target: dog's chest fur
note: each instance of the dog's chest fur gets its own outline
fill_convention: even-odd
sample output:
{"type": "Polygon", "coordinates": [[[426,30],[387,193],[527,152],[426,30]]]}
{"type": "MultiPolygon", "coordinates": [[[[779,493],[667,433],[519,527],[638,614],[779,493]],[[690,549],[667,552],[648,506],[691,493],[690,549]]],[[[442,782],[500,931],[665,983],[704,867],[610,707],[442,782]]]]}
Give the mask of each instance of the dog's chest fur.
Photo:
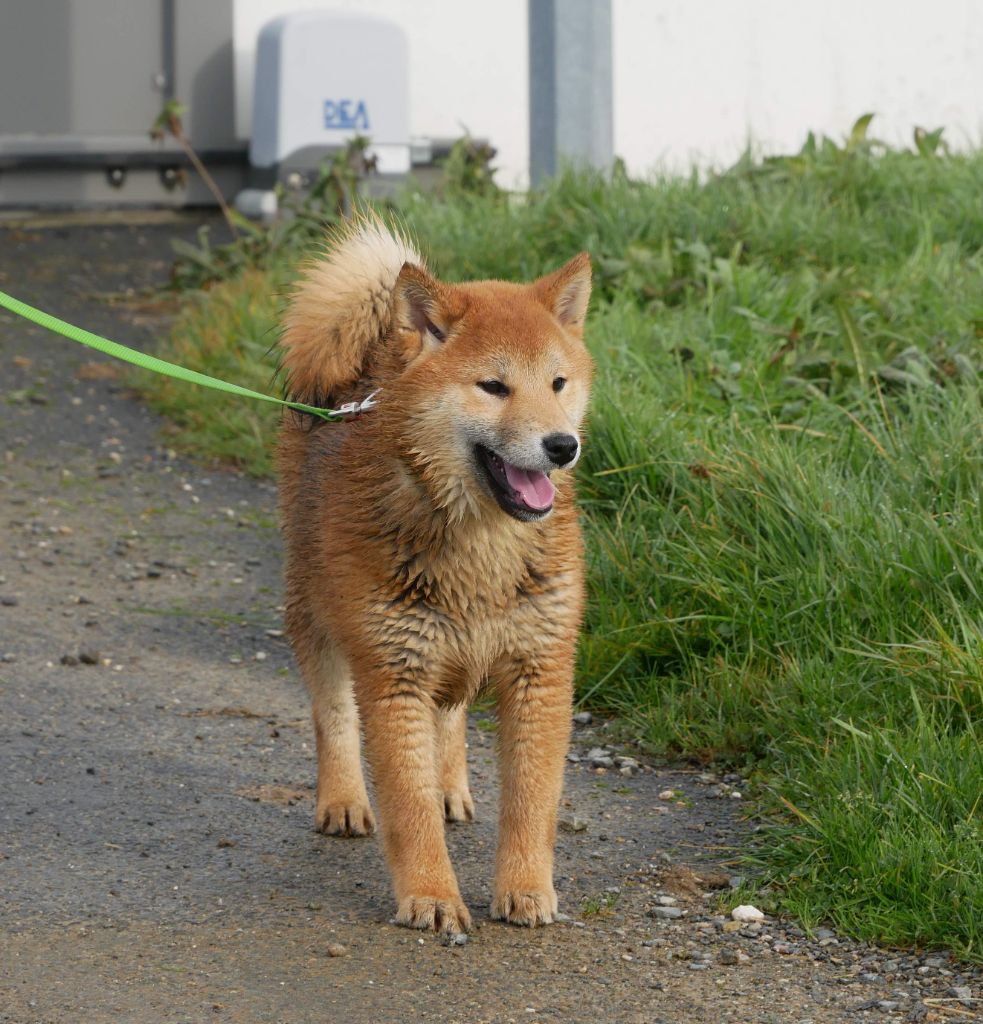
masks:
{"type": "Polygon", "coordinates": [[[472,524],[469,529],[454,531],[439,550],[402,550],[394,553],[397,569],[383,599],[374,600],[368,611],[366,627],[391,666],[402,675],[425,678],[428,689],[439,703],[456,703],[470,698],[500,665],[521,663],[535,657],[538,646],[554,645],[558,633],[575,630],[580,611],[579,579],[576,573],[524,545],[516,534],[472,524]]]}

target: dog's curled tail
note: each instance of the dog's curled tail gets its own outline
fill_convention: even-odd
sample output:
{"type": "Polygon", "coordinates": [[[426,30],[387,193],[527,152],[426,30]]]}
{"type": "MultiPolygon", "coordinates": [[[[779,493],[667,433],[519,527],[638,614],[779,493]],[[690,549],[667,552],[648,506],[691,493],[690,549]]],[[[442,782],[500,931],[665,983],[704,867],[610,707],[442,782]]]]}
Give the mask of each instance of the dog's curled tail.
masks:
{"type": "Polygon", "coordinates": [[[294,290],[284,318],[284,329],[280,342],[288,392],[293,399],[309,404],[328,404],[345,396],[362,374],[370,348],[387,334],[391,322],[394,286],[405,262],[424,268],[424,262],[408,240],[371,215],[362,215],[329,234],[323,255],[306,268],[294,290]]]}

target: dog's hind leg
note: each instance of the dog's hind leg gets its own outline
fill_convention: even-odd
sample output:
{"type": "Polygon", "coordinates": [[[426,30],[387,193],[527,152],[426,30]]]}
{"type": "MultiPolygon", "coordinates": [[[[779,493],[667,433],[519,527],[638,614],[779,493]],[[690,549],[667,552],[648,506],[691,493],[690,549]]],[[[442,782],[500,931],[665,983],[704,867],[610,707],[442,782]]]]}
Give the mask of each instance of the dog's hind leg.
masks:
{"type": "Polygon", "coordinates": [[[318,830],[330,835],[363,836],[374,832],[375,824],[365,785],[360,756],[359,717],[353,693],[351,673],[346,660],[333,645],[323,645],[297,654],[302,673],[312,698],[313,719],[317,744],[318,768],[315,825],[318,830]]]}
{"type": "Polygon", "coordinates": [[[466,746],[467,706],[462,704],[453,707],[436,711],[436,738],[438,765],[442,787],[445,819],[450,822],[474,821],[474,806],[469,787],[466,746]]]}

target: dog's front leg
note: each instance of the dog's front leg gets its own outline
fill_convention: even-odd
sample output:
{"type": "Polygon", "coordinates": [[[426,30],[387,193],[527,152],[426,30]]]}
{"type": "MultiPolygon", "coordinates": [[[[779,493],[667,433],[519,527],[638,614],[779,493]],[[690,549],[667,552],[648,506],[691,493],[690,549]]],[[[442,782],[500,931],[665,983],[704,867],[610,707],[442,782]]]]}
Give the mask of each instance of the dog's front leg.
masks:
{"type": "Polygon", "coordinates": [[[557,910],[557,900],[553,884],[553,859],[557,815],[571,726],[573,649],[512,665],[499,678],[500,758],[502,783],[499,834],[492,916],[517,924],[531,926],[553,922],[557,910]]]}
{"type": "Polygon", "coordinates": [[[398,905],[396,921],[406,926],[458,934],[471,928],[470,914],[462,901],[447,849],[444,832],[444,800],[437,767],[434,705],[431,699],[411,681],[377,678],[364,688],[360,706],[364,729],[366,750],[375,782],[383,843],[398,905]]]}

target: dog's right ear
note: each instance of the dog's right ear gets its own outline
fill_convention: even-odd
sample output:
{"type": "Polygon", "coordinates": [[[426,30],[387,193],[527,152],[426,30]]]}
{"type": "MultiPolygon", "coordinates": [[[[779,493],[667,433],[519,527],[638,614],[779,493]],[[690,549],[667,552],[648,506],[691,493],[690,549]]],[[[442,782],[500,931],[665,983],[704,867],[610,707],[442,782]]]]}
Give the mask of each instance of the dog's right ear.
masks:
{"type": "Polygon", "coordinates": [[[402,341],[404,361],[408,362],[424,350],[438,348],[444,343],[451,328],[451,321],[448,314],[445,287],[420,266],[405,262],[396,280],[393,291],[393,325],[402,341]]]}
{"type": "Polygon", "coordinates": [[[564,327],[578,336],[582,331],[591,292],[591,261],[587,252],[581,252],[558,270],[537,280],[532,286],[539,299],[564,327]]]}

